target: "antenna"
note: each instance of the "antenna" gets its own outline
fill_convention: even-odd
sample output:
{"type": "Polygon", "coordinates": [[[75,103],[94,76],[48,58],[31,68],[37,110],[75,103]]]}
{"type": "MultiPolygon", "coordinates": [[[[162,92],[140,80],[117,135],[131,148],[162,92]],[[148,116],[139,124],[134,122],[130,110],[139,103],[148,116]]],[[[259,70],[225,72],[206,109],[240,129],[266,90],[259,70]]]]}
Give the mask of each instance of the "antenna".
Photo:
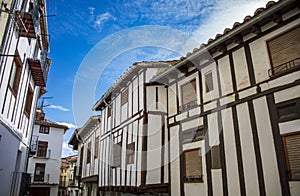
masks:
{"type": "Polygon", "coordinates": [[[44,120],[45,116],[45,112],[43,110],[44,107],[47,107],[51,105],[49,104],[44,105],[44,100],[47,99],[51,99],[54,97],[42,97],[42,102],[40,107],[41,109],[41,118],[40,116],[41,119],[39,120],[44,120]]]}

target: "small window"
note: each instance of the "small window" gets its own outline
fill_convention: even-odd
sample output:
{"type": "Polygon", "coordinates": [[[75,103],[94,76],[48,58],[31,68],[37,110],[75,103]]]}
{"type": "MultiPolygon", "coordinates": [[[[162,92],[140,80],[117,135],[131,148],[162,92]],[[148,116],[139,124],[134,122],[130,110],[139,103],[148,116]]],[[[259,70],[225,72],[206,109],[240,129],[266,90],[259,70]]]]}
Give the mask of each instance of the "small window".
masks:
{"type": "Polygon", "coordinates": [[[95,148],[94,159],[97,159],[98,158],[99,148],[99,136],[97,136],[95,142],[95,148]]]}
{"type": "Polygon", "coordinates": [[[299,119],[300,117],[300,99],[294,99],[281,103],[277,104],[277,112],[279,120],[279,122],[283,122],[292,120],[299,119]]]}
{"type": "Polygon", "coordinates": [[[212,146],[211,149],[211,155],[212,169],[221,169],[220,153],[219,145],[217,146],[212,146]]]}
{"type": "Polygon", "coordinates": [[[87,154],[87,160],[86,161],[88,165],[91,161],[91,142],[88,143],[87,154]]]}
{"type": "Polygon", "coordinates": [[[10,87],[16,96],[18,94],[18,90],[20,82],[21,76],[22,66],[22,62],[19,55],[18,51],[16,51],[16,57],[14,59],[11,72],[10,79],[9,83],[10,87]]]}
{"type": "Polygon", "coordinates": [[[182,85],[181,87],[182,101],[181,111],[191,108],[195,107],[197,105],[197,101],[196,84],[196,80],[194,79],[187,83],[182,85]]]}
{"type": "Polygon", "coordinates": [[[41,125],[39,131],[39,133],[48,134],[49,134],[50,128],[49,126],[45,126],[41,125]]]}
{"type": "Polygon", "coordinates": [[[208,72],[210,73],[206,73],[205,76],[205,91],[206,93],[211,91],[214,90],[213,79],[213,77],[212,72],[208,72]]]}
{"type": "Polygon", "coordinates": [[[39,181],[43,182],[44,181],[45,171],[45,167],[46,165],[42,163],[36,163],[35,167],[34,180],[35,181],[39,181]]]}
{"type": "Polygon", "coordinates": [[[202,160],[201,151],[198,147],[198,149],[188,150],[184,152],[184,166],[185,170],[184,175],[184,181],[188,183],[189,182],[202,182],[202,160]]]}
{"type": "Polygon", "coordinates": [[[133,143],[127,144],[126,155],[126,163],[129,164],[134,164],[135,152],[135,142],[131,142],[133,143]]]}
{"type": "Polygon", "coordinates": [[[39,140],[38,145],[37,157],[42,157],[46,158],[47,157],[47,153],[48,143],[47,141],[40,141],[39,140]]]}
{"type": "Polygon", "coordinates": [[[31,112],[32,103],[33,99],[33,91],[31,87],[29,85],[26,99],[25,110],[25,114],[29,116],[31,112]]]}
{"type": "Polygon", "coordinates": [[[107,109],[107,118],[111,116],[112,112],[112,104],[108,106],[107,109]]]}
{"type": "Polygon", "coordinates": [[[121,97],[121,104],[122,106],[128,102],[128,89],[126,89],[126,90],[122,92],[121,97]]]}
{"type": "Polygon", "coordinates": [[[300,150],[299,152],[300,146],[300,134],[298,131],[298,133],[290,135],[284,136],[282,137],[285,149],[286,156],[286,160],[288,169],[289,180],[293,181],[298,180],[296,181],[300,180],[300,158],[299,160],[300,154],[300,150]]]}
{"type": "Polygon", "coordinates": [[[113,147],[113,166],[116,167],[120,167],[121,165],[121,158],[122,150],[122,146],[121,142],[114,144],[113,147]]]}

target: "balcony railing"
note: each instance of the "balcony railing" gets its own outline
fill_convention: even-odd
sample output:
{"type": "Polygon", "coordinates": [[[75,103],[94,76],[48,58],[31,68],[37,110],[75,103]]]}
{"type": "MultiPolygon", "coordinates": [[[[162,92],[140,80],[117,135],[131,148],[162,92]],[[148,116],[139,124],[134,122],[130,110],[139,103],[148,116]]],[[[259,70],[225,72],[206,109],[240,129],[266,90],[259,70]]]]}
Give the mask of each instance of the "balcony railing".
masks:
{"type": "Polygon", "coordinates": [[[44,158],[49,159],[51,156],[51,149],[48,149],[44,151],[38,151],[38,152],[35,157],[38,158],[44,158]]]}
{"type": "Polygon", "coordinates": [[[30,152],[29,153],[31,156],[36,154],[38,146],[38,138],[40,138],[36,135],[32,135],[30,147],[30,152]]]}
{"type": "Polygon", "coordinates": [[[13,172],[11,187],[10,195],[26,195],[28,193],[30,182],[30,174],[22,172],[13,172]]]}
{"type": "Polygon", "coordinates": [[[187,110],[194,108],[197,106],[197,100],[195,100],[188,103],[184,104],[180,107],[180,110],[181,112],[187,110]]]}
{"type": "Polygon", "coordinates": [[[40,176],[32,174],[31,173],[31,178],[33,179],[32,183],[35,184],[48,184],[50,179],[50,174],[44,174],[44,176],[40,176]]]}
{"type": "Polygon", "coordinates": [[[280,75],[296,69],[299,68],[300,68],[300,57],[298,58],[297,58],[293,60],[282,64],[271,68],[271,69],[268,70],[269,77],[272,77],[280,75]]]}

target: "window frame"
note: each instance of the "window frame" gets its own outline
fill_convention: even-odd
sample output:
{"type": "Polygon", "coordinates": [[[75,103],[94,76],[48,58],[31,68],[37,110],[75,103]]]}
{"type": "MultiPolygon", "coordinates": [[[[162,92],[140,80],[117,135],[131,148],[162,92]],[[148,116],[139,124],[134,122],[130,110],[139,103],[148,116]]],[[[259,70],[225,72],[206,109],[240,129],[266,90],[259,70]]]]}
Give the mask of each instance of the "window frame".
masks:
{"type": "Polygon", "coordinates": [[[36,156],[40,158],[47,158],[48,146],[48,141],[38,141],[38,147],[37,151],[36,156]]]}
{"type": "Polygon", "coordinates": [[[194,78],[185,83],[181,85],[180,84],[181,96],[181,111],[183,111],[194,108],[198,106],[197,101],[197,85],[196,78],[194,78]],[[193,83],[195,84],[194,87],[195,96],[193,100],[191,101],[184,101],[184,92],[188,92],[183,88],[189,87],[193,87],[193,83]]]}
{"type": "Polygon", "coordinates": [[[135,142],[132,142],[126,145],[126,164],[134,164],[135,162],[135,142]]]}
{"type": "Polygon", "coordinates": [[[214,85],[213,74],[212,70],[209,71],[204,74],[205,91],[205,93],[208,93],[213,91],[214,89],[214,85]],[[208,83],[209,80],[207,79],[211,79],[211,83],[208,83]],[[209,85],[211,84],[211,89],[209,85]],[[210,76],[212,77],[209,77],[210,76]]]}
{"type": "Polygon", "coordinates": [[[9,87],[13,93],[14,96],[16,97],[18,95],[18,91],[20,84],[22,72],[22,63],[18,52],[16,50],[16,57],[14,57],[14,59],[12,63],[12,66],[9,81],[9,87]]]}
{"type": "Polygon", "coordinates": [[[126,105],[124,104],[128,103],[128,101],[129,97],[128,99],[129,95],[128,88],[126,88],[121,94],[121,106],[126,105]]]}
{"type": "Polygon", "coordinates": [[[45,181],[45,177],[46,165],[45,163],[37,163],[35,164],[34,177],[34,182],[43,182],[45,181]],[[43,174],[38,174],[37,176],[37,170],[38,166],[42,166],[43,167],[40,167],[44,169],[41,171],[39,171],[43,174]]]}
{"type": "Polygon", "coordinates": [[[184,168],[184,183],[199,183],[203,182],[203,168],[202,155],[201,148],[193,148],[195,149],[190,149],[183,151],[183,158],[184,162],[183,160],[184,168]],[[199,159],[201,163],[201,173],[199,178],[196,178],[192,179],[192,178],[187,176],[187,162],[186,153],[189,153],[193,151],[198,151],[196,152],[200,153],[199,159]]]}
{"type": "Polygon", "coordinates": [[[48,134],[50,134],[50,127],[49,126],[41,125],[40,124],[39,133],[48,134]]]}
{"type": "Polygon", "coordinates": [[[299,119],[300,119],[300,98],[297,98],[293,99],[276,104],[276,108],[278,117],[278,121],[281,122],[285,122],[294,120],[299,119]],[[280,113],[280,109],[288,109],[286,108],[290,106],[293,106],[290,108],[295,110],[291,111],[291,113],[287,114],[285,115],[287,116],[281,116],[280,113]]]}

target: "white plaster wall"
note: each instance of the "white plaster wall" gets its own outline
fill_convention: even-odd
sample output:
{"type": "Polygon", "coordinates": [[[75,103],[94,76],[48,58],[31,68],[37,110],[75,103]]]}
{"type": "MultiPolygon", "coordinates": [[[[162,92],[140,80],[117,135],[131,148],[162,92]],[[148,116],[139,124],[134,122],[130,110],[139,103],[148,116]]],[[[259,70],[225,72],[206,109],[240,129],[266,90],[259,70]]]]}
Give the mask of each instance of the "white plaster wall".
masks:
{"type": "Polygon", "coordinates": [[[175,115],[177,113],[177,109],[176,104],[177,106],[176,93],[176,84],[171,85],[168,89],[168,98],[169,104],[168,111],[168,115],[171,116],[175,115]]]}
{"type": "Polygon", "coordinates": [[[211,114],[210,113],[207,117],[208,121],[208,130],[207,130],[209,133],[209,144],[210,146],[214,146],[219,144],[219,133],[217,117],[217,113],[216,112],[211,114]]]}
{"type": "Polygon", "coordinates": [[[161,120],[161,116],[159,115],[149,115],[148,117],[149,121],[148,128],[148,135],[147,140],[148,138],[147,147],[147,173],[146,180],[147,184],[153,184],[160,183],[160,178],[161,159],[161,149],[162,151],[161,144],[161,126],[162,128],[161,120]]]}
{"type": "Polygon", "coordinates": [[[179,152],[179,137],[178,135],[179,131],[179,127],[177,126],[175,127],[171,127],[170,130],[170,139],[171,137],[170,144],[170,151],[171,165],[171,169],[170,173],[171,177],[171,195],[174,196],[179,196],[180,194],[180,171],[179,152]]]}
{"type": "Polygon", "coordinates": [[[291,196],[299,196],[300,190],[300,182],[298,181],[290,181],[289,183],[291,196]]]}
{"type": "Polygon", "coordinates": [[[244,48],[241,48],[234,52],[233,53],[233,57],[235,73],[236,80],[237,86],[237,90],[242,89],[250,85],[250,82],[249,77],[247,63],[244,48]]]}
{"type": "Polygon", "coordinates": [[[240,187],[239,178],[238,167],[236,151],[235,136],[233,124],[233,121],[231,108],[227,108],[229,109],[222,110],[223,127],[224,145],[225,155],[226,159],[226,171],[228,187],[228,195],[232,195],[236,196],[240,195],[240,192],[238,187],[240,187]]]}
{"type": "Polygon", "coordinates": [[[212,169],[211,172],[212,181],[213,195],[223,195],[222,177],[222,173],[221,169],[212,169]]]}
{"type": "Polygon", "coordinates": [[[139,87],[138,85],[139,91],[139,104],[140,102],[139,108],[140,106],[139,110],[140,110],[144,107],[143,106],[144,101],[143,103],[144,97],[143,89],[144,87],[144,80],[143,71],[140,75],[139,73],[139,87]]]}
{"type": "Polygon", "coordinates": [[[261,154],[263,172],[264,176],[264,180],[266,192],[267,195],[281,195],[281,188],[279,176],[278,169],[276,154],[275,150],[272,130],[268,110],[267,103],[265,97],[261,97],[253,101],[258,135],[261,154]]]}
{"type": "Polygon", "coordinates": [[[133,104],[134,102],[133,107],[133,114],[137,113],[138,111],[138,103],[137,105],[138,101],[138,80],[139,79],[135,78],[132,83],[133,87],[133,104]]]}
{"type": "Polygon", "coordinates": [[[292,88],[285,89],[281,91],[279,91],[275,93],[274,92],[275,103],[278,103],[289,100],[296,98],[298,98],[300,95],[300,86],[298,85],[299,86],[290,87],[292,88]]]}
{"type": "Polygon", "coordinates": [[[244,104],[237,105],[238,121],[240,135],[243,164],[244,174],[245,180],[246,194],[260,195],[259,194],[258,178],[257,174],[256,159],[254,150],[253,137],[250,122],[249,111],[246,103],[242,103],[244,104]]]}

